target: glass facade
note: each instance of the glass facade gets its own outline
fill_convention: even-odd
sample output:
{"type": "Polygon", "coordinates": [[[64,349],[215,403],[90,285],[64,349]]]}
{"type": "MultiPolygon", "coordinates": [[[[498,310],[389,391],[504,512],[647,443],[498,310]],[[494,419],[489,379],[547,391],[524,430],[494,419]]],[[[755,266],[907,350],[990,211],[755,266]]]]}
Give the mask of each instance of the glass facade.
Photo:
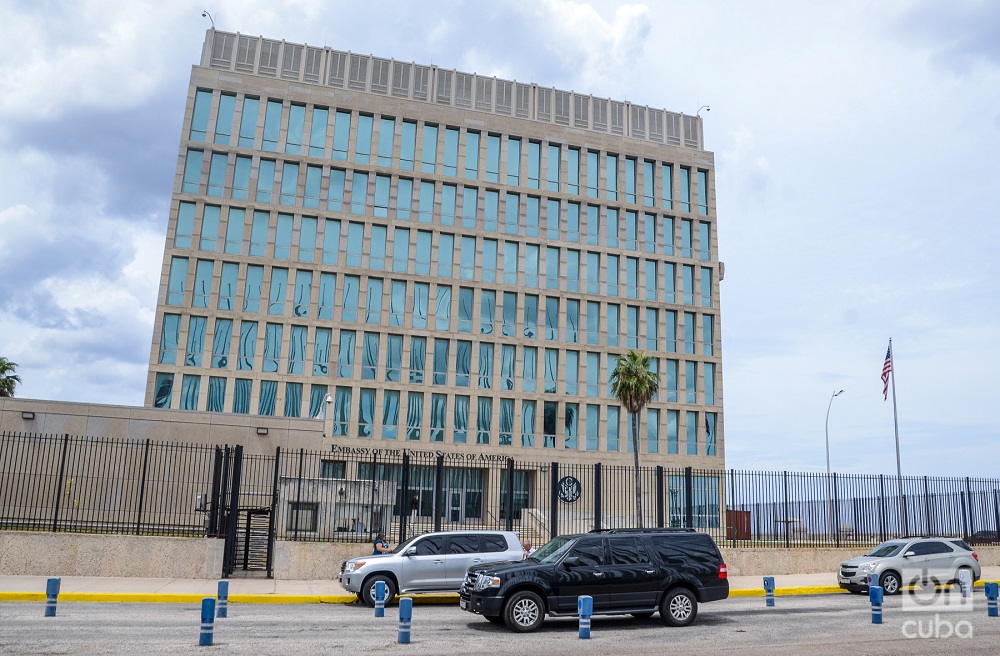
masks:
{"type": "Polygon", "coordinates": [[[632,347],[654,357],[661,390],[640,418],[639,443],[660,462],[670,456],[715,457],[722,452],[722,388],[718,288],[721,276],[715,247],[714,171],[702,152],[670,141],[670,129],[657,141],[623,131],[612,147],[590,133],[598,121],[573,131],[553,122],[540,131],[537,118],[514,109],[501,121],[489,113],[443,106],[432,121],[426,103],[411,98],[393,98],[391,112],[377,94],[337,97],[335,107],[320,106],[292,87],[286,97],[259,97],[234,76],[195,81],[185,126],[151,358],[147,405],[166,408],[304,418],[319,415],[330,393],[332,434],[339,438],[624,453],[630,448],[630,418],[613,397],[609,382],[617,358],[632,347]]]}

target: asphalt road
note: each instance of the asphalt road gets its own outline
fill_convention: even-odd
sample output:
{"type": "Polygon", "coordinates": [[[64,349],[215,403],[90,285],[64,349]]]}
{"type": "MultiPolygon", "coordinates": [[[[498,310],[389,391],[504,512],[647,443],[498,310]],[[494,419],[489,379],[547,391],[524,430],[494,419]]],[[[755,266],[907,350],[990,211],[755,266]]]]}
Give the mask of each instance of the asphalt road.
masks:
{"type": "Polygon", "coordinates": [[[0,603],[0,654],[185,654],[189,653],[270,654],[372,653],[425,655],[474,654],[604,654],[623,653],[722,654],[729,656],[738,649],[760,654],[879,654],[1000,654],[1000,618],[988,618],[985,599],[977,597],[974,609],[936,613],[932,610],[903,611],[898,597],[887,600],[883,625],[872,625],[868,597],[841,595],[778,597],[774,608],[766,608],[763,598],[738,598],[702,605],[695,624],[678,630],[664,626],[657,616],[643,620],[627,617],[595,617],[590,640],[579,640],[576,619],[548,619],[538,632],[519,635],[451,606],[415,606],[410,645],[397,644],[398,606],[387,609],[385,618],[374,618],[372,609],[347,605],[230,605],[228,618],[216,620],[214,647],[199,647],[200,605],[192,604],[80,603],[60,602],[56,618],[44,618],[43,603],[0,603]],[[918,637],[921,631],[940,637],[918,637]]]}

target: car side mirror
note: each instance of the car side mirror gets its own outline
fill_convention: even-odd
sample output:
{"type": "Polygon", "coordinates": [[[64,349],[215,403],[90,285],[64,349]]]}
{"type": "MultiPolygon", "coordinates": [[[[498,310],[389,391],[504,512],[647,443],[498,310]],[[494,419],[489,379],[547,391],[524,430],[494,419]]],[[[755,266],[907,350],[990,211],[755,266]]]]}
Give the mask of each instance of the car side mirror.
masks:
{"type": "Polygon", "coordinates": [[[572,568],[579,565],[580,561],[579,557],[574,556],[570,556],[563,561],[563,565],[567,568],[572,568]]]}
{"type": "Polygon", "coordinates": [[[405,555],[408,556],[413,556],[417,555],[417,548],[414,546],[409,548],[405,551],[405,555]]]}
{"type": "Polygon", "coordinates": [[[916,552],[911,551],[907,551],[904,555],[905,559],[906,558],[917,555],[914,553],[916,552]]]}

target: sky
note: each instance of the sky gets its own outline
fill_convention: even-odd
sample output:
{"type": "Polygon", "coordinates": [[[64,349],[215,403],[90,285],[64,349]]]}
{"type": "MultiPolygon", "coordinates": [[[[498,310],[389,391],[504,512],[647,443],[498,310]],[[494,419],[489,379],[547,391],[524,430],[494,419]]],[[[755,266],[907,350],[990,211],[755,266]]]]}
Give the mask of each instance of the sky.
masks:
{"type": "Polygon", "coordinates": [[[726,268],[721,287],[722,375],[727,468],[825,472],[827,428],[831,466],[837,473],[896,473],[893,396],[883,400],[882,365],[892,337],[901,467],[904,475],[998,477],[995,369],[1000,360],[1000,104],[1000,3],[984,0],[843,0],[839,2],[719,1],[436,0],[432,1],[252,0],[145,2],[0,0],[0,245],[0,355],[18,363],[18,397],[142,406],[168,214],[190,68],[199,61],[210,14],[219,29],[475,72],[694,114],[703,106],[705,148],[715,153],[719,255],[726,268]]]}

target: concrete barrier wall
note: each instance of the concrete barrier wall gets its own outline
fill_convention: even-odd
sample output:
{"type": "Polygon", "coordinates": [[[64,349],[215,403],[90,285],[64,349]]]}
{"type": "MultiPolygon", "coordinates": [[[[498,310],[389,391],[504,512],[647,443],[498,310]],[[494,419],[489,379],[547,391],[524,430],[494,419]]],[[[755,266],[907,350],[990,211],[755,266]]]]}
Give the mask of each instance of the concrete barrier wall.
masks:
{"type": "MultiPolygon", "coordinates": [[[[217,579],[222,571],[223,540],[216,539],[0,531],[0,575],[127,577],[217,579]]],[[[867,552],[868,548],[811,549],[801,548],[737,549],[721,547],[730,576],[760,576],[830,572],[832,580],[841,561],[867,552]]],[[[345,559],[371,554],[371,546],[365,542],[344,543],[276,541],[274,556],[274,578],[282,580],[333,580],[338,577],[341,564],[345,559]]],[[[977,546],[975,549],[983,566],[1000,566],[1000,546],[977,546]]]]}
{"type": "Polygon", "coordinates": [[[209,579],[218,578],[222,570],[223,541],[216,539],[201,539],[165,537],[0,531],[0,575],[178,578],[209,579]]]}

